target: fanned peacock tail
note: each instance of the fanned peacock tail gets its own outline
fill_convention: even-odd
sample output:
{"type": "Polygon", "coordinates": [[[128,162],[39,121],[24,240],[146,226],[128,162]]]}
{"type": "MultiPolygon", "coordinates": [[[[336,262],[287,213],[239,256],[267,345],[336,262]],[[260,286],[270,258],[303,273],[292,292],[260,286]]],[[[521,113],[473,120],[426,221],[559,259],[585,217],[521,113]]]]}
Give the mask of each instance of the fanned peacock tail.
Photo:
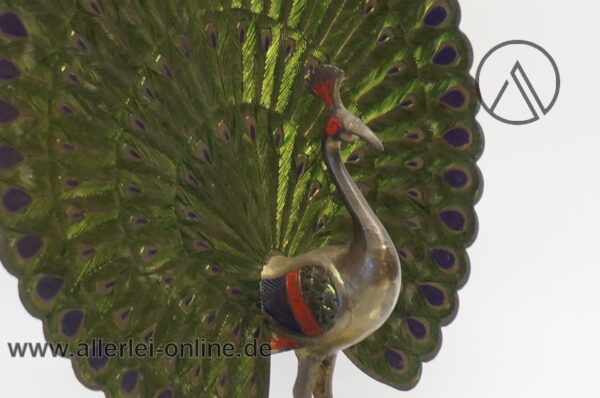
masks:
{"type": "MultiPolygon", "coordinates": [[[[3,264],[20,279],[21,298],[28,309],[43,320],[49,341],[89,342],[94,337],[105,341],[186,342],[198,338],[241,346],[249,341],[270,341],[270,332],[258,305],[261,267],[273,249],[292,256],[327,244],[347,242],[352,222],[328,177],[320,152],[320,141],[328,115],[321,103],[307,92],[303,78],[307,67],[320,63],[334,64],[347,74],[341,93],[347,107],[376,130],[387,150],[381,155],[360,143],[345,148],[346,164],[394,241],[402,261],[404,287],[393,315],[376,334],[345,352],[355,364],[372,377],[403,390],[418,382],[422,362],[432,358],[440,347],[441,326],[450,322],[457,309],[457,291],[467,279],[469,263],[465,249],[475,238],[477,222],[473,207],[482,189],[476,162],[484,143],[474,116],[477,109],[469,44],[458,30],[459,10],[455,0],[129,0],[54,0],[44,1],[0,0],[0,245],[3,264]]],[[[115,397],[267,397],[269,358],[109,358],[101,356],[73,360],[77,376],[87,385],[115,397]]]]}

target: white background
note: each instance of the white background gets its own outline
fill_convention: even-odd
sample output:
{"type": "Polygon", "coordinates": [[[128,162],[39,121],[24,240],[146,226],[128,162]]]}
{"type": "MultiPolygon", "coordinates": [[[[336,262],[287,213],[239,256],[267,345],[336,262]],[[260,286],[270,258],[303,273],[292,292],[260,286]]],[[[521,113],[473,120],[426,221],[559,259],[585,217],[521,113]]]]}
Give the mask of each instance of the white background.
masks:
{"type": "MultiPolygon", "coordinates": [[[[486,148],[480,164],[485,180],[484,195],[477,208],[480,224],[479,238],[470,250],[472,269],[470,280],[460,294],[461,308],[455,321],[444,330],[444,341],[439,356],[425,365],[420,384],[410,392],[402,393],[370,379],[342,356],[336,368],[334,390],[336,398],[392,397],[431,398],[570,397],[585,398],[598,396],[600,340],[597,335],[600,328],[599,267],[600,183],[598,178],[600,147],[598,96],[600,58],[596,39],[599,7],[591,1],[505,0],[462,0],[462,29],[470,37],[475,53],[475,66],[491,47],[506,40],[525,39],[538,43],[553,55],[561,71],[562,91],[555,108],[537,123],[521,127],[502,124],[481,111],[479,117],[486,136],[486,148]]],[[[41,322],[31,317],[23,308],[18,298],[17,281],[0,267],[0,376],[2,396],[100,398],[102,394],[85,389],[74,377],[68,361],[63,359],[10,359],[6,341],[43,341],[41,322]]],[[[291,397],[296,362],[293,353],[274,356],[272,362],[271,397],[291,397]]]]}

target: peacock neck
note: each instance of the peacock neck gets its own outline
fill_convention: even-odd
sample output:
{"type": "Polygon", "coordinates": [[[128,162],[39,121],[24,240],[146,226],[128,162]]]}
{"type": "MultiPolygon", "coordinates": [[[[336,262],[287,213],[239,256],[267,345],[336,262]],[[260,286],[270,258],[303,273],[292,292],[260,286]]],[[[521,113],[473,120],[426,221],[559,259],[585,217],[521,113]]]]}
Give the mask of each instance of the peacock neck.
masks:
{"type": "Polygon", "coordinates": [[[340,149],[341,141],[330,136],[325,136],[323,143],[323,152],[325,161],[337,188],[341,195],[347,209],[352,217],[354,226],[354,237],[351,247],[365,249],[372,245],[386,246],[390,244],[388,235],[383,226],[371,208],[347,170],[342,159],[340,149]]]}

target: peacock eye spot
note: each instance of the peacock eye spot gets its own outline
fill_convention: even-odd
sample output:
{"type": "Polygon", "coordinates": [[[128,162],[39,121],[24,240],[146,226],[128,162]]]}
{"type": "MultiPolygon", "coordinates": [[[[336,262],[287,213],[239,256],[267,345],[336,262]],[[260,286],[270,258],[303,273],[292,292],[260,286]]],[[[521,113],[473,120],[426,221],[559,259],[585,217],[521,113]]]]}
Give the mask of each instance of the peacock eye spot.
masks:
{"type": "Polygon", "coordinates": [[[13,62],[7,59],[0,59],[0,80],[5,82],[16,79],[20,76],[20,72],[13,62]]]}
{"type": "Polygon", "coordinates": [[[10,103],[0,99],[0,125],[4,124],[8,124],[14,122],[18,118],[20,114],[18,109],[10,103]]]}
{"type": "Polygon", "coordinates": [[[122,374],[120,381],[120,387],[123,392],[127,395],[133,393],[138,385],[139,373],[140,372],[136,369],[130,370],[122,374]]]}
{"type": "Polygon", "coordinates": [[[173,396],[173,391],[169,389],[165,390],[164,390],[157,394],[156,398],[172,398],[173,396]]]}
{"type": "Polygon", "coordinates": [[[6,12],[0,15],[0,30],[6,35],[10,37],[20,39],[28,37],[28,32],[20,18],[13,12],[6,12]]]}
{"type": "Polygon", "coordinates": [[[426,26],[433,27],[438,27],[442,25],[447,19],[449,15],[449,11],[446,4],[442,2],[436,4],[429,9],[426,14],[424,18],[423,22],[426,26]]]}
{"type": "Polygon", "coordinates": [[[210,43],[212,47],[216,49],[218,45],[218,31],[215,25],[213,24],[209,24],[206,30],[207,35],[210,43]]]}
{"type": "Polygon", "coordinates": [[[238,25],[237,35],[238,33],[238,38],[240,42],[244,42],[246,38],[247,28],[247,24],[244,22],[243,22],[238,25]]]}
{"type": "Polygon", "coordinates": [[[378,5],[376,0],[370,0],[364,5],[363,10],[363,14],[367,15],[374,11],[377,6],[378,5]]]}
{"type": "Polygon", "coordinates": [[[102,14],[101,13],[101,11],[97,3],[95,2],[91,2],[90,5],[90,10],[94,13],[98,15],[102,14]]]}

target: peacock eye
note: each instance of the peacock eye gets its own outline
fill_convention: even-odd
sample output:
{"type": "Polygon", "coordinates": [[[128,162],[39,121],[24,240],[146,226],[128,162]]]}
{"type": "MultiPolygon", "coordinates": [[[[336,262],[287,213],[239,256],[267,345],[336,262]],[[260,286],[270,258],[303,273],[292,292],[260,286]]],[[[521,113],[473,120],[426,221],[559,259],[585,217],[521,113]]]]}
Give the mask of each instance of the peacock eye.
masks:
{"type": "Polygon", "coordinates": [[[272,33],[270,29],[264,29],[261,35],[261,40],[264,52],[268,51],[271,45],[273,40],[272,33]]]}
{"type": "Polygon", "coordinates": [[[383,43],[388,41],[392,38],[393,34],[393,32],[391,28],[387,27],[384,29],[383,29],[378,39],[379,44],[380,43],[383,43]]]}
{"type": "Polygon", "coordinates": [[[231,141],[231,133],[228,125],[223,121],[221,121],[218,126],[217,129],[217,133],[219,137],[224,143],[229,144],[231,141]]]}
{"type": "Polygon", "coordinates": [[[370,0],[368,1],[367,1],[363,8],[363,12],[365,15],[370,13],[373,12],[378,5],[376,0],[370,0]]]}
{"type": "Polygon", "coordinates": [[[242,43],[245,41],[248,28],[247,23],[245,22],[240,22],[237,29],[237,35],[240,42],[242,43]]]}
{"type": "Polygon", "coordinates": [[[257,123],[256,118],[252,116],[246,116],[245,121],[246,133],[252,142],[256,141],[258,132],[257,123]]]}
{"type": "Polygon", "coordinates": [[[217,48],[218,42],[218,31],[215,25],[210,23],[207,27],[206,32],[210,43],[213,48],[217,48]]]}
{"type": "Polygon", "coordinates": [[[290,38],[289,38],[285,41],[284,48],[284,55],[286,59],[290,57],[293,53],[296,47],[296,42],[294,39],[290,38]]]}

